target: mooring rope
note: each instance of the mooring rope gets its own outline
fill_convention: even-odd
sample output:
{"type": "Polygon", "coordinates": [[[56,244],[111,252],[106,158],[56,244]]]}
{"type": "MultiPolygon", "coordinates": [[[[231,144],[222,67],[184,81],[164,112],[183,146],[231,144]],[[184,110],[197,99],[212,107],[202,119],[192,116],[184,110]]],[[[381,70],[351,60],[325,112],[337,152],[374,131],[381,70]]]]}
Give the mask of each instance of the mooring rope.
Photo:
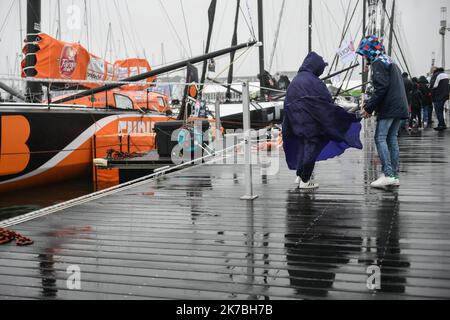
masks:
{"type": "Polygon", "coordinates": [[[8,244],[14,240],[16,240],[16,245],[19,246],[25,246],[30,245],[34,243],[31,239],[11,230],[3,228],[0,227],[0,245],[8,244]]]}

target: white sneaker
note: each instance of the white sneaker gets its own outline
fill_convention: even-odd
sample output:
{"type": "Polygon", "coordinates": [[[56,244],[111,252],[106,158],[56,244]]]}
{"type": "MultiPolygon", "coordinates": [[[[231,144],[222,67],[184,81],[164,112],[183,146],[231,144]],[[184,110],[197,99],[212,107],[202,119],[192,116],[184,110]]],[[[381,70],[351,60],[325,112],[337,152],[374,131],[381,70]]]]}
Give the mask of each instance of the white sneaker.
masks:
{"type": "Polygon", "coordinates": [[[372,183],[371,182],[371,187],[374,188],[382,188],[390,186],[395,186],[398,181],[398,185],[400,182],[398,179],[391,177],[381,176],[379,179],[372,183]]]}
{"type": "Polygon", "coordinates": [[[304,190],[310,190],[319,188],[319,184],[311,182],[311,181],[304,183],[300,178],[299,189],[304,190]]]}
{"type": "Polygon", "coordinates": [[[401,183],[400,184],[400,179],[399,178],[395,178],[395,182],[394,186],[399,187],[400,187],[401,183]]]}
{"type": "Polygon", "coordinates": [[[295,181],[295,184],[299,185],[300,184],[301,178],[299,177],[297,177],[295,181]]]}

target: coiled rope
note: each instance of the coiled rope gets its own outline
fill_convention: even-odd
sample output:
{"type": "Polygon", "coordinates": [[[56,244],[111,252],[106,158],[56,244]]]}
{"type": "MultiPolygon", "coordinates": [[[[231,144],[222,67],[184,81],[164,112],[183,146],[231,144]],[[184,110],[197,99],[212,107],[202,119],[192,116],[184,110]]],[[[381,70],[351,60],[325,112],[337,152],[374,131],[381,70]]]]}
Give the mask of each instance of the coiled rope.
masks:
{"type": "Polygon", "coordinates": [[[31,239],[11,230],[3,228],[0,227],[0,245],[8,244],[14,240],[16,240],[16,245],[19,246],[26,246],[31,245],[35,242],[31,240],[31,239]]]}

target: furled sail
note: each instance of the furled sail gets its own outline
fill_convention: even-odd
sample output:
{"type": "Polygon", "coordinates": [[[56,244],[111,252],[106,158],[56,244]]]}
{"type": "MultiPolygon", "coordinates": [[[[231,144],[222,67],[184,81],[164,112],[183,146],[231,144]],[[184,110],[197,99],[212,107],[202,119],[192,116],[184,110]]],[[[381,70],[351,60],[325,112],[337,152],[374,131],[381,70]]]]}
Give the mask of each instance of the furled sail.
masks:
{"type": "MultiPolygon", "coordinates": [[[[39,49],[36,54],[36,65],[29,68],[34,68],[36,74],[34,78],[43,79],[43,82],[49,82],[49,79],[66,80],[71,80],[70,82],[78,80],[83,81],[81,85],[88,88],[94,88],[102,85],[97,81],[119,81],[133,76],[142,74],[151,70],[150,64],[144,59],[131,59],[121,60],[111,63],[89,52],[81,45],[77,43],[70,43],[57,40],[46,34],[43,33],[39,35],[38,45],[39,49]],[[84,81],[93,81],[93,83],[85,83],[84,81]]],[[[137,90],[144,89],[150,85],[156,78],[150,78],[146,81],[150,84],[145,86],[139,85],[125,86],[121,89],[137,90]]],[[[26,77],[25,72],[26,68],[25,61],[22,61],[22,77],[26,77]]],[[[26,55],[27,46],[22,50],[26,55]]]]}

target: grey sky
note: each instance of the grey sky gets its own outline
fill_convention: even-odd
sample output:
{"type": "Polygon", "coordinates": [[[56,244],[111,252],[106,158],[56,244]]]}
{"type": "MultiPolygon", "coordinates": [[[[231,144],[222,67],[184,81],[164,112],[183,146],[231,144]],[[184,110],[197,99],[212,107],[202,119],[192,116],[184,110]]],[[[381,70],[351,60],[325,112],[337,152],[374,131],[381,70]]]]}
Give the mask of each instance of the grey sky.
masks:
{"type": "MultiPolygon", "coordinates": [[[[112,60],[146,55],[153,67],[160,65],[162,61],[161,44],[164,43],[165,61],[170,62],[191,55],[198,55],[202,53],[208,27],[207,12],[210,0],[86,0],[87,8],[84,0],[61,0],[62,39],[71,42],[80,42],[94,54],[104,56],[107,42],[108,26],[110,22],[113,29],[113,47],[112,60]],[[68,10],[70,6],[79,6],[81,14],[81,28],[70,29],[68,23],[70,17],[68,10]],[[187,33],[185,27],[182,8],[186,15],[187,33]]],[[[436,51],[437,63],[441,62],[441,41],[438,33],[441,6],[450,6],[450,0],[397,0],[401,42],[414,76],[424,74],[429,70],[431,62],[431,53],[436,51]]],[[[281,30],[273,65],[271,72],[297,70],[307,51],[307,0],[286,0],[286,7],[281,26],[281,30]]],[[[349,4],[354,7],[358,0],[314,0],[314,50],[323,55],[327,60],[331,60],[337,47],[344,21],[344,13],[349,4]]],[[[25,0],[0,0],[0,7],[0,49],[0,74],[18,74],[17,55],[20,49],[21,29],[25,30],[25,0]],[[19,15],[19,1],[22,1],[22,19],[19,15]],[[7,18],[10,7],[12,12],[7,18]],[[22,20],[23,28],[19,27],[22,20]]],[[[218,0],[215,27],[212,42],[212,50],[228,47],[231,41],[236,2],[232,0],[218,0]]],[[[273,41],[282,0],[264,0],[264,5],[266,68],[268,66],[273,46],[273,41]]],[[[256,0],[241,0],[241,5],[247,21],[241,16],[239,27],[239,42],[246,42],[252,35],[246,23],[252,24],[257,33],[256,0]]],[[[56,0],[42,0],[42,31],[55,36],[57,28],[56,0]]],[[[255,75],[258,71],[257,49],[252,49],[250,53],[243,56],[236,64],[236,73],[240,75],[255,75]]],[[[357,15],[351,29],[351,36],[360,40],[361,34],[362,8],[358,8],[357,15]]],[[[229,57],[220,60],[217,71],[226,69],[229,57]]],[[[110,59],[111,53],[107,52],[105,58],[110,59]]],[[[392,1],[388,0],[389,9],[392,1]]],[[[446,58],[450,66],[450,58],[446,58]]],[[[450,48],[448,43],[447,52],[450,48]]]]}

